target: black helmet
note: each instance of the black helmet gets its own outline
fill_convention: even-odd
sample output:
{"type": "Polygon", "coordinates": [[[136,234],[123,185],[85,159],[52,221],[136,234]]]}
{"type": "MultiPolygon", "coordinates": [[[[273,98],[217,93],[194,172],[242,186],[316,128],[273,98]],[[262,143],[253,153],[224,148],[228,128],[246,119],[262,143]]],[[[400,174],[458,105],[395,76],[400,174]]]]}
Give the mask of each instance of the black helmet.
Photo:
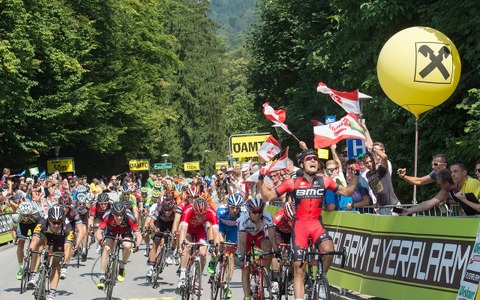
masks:
{"type": "Polygon", "coordinates": [[[106,193],[102,193],[97,196],[97,201],[100,203],[106,203],[110,201],[109,195],[106,193]]]}
{"type": "Polygon", "coordinates": [[[48,211],[48,220],[51,221],[56,222],[63,221],[65,214],[64,215],[64,210],[60,205],[54,204],[48,211]]]}
{"type": "Polygon", "coordinates": [[[317,152],[313,149],[308,149],[304,150],[300,153],[297,156],[297,162],[299,166],[300,164],[301,163],[302,163],[305,158],[305,157],[313,155],[318,157],[318,156],[317,152]]]}
{"type": "Polygon", "coordinates": [[[112,204],[111,210],[113,214],[119,216],[124,215],[126,211],[126,207],[124,202],[122,201],[117,201],[112,204]]]}

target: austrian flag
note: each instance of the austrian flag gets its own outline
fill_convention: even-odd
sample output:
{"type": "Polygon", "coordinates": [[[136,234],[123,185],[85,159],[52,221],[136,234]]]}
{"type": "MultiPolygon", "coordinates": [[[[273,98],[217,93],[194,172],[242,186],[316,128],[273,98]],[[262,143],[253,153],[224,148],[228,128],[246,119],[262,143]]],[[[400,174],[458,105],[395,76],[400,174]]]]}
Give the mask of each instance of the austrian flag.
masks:
{"type": "Polygon", "coordinates": [[[261,146],[257,152],[257,153],[264,161],[268,161],[270,160],[279,153],[280,153],[281,149],[279,142],[271,135],[270,135],[261,146]]]}
{"type": "Polygon", "coordinates": [[[349,113],[338,121],[331,123],[327,125],[317,126],[314,127],[314,146],[318,149],[327,147],[337,143],[341,140],[353,138],[354,139],[358,139],[365,140],[364,132],[362,127],[360,126],[356,117],[353,113],[349,113]]]}
{"type": "Polygon", "coordinates": [[[284,110],[274,110],[269,104],[269,102],[267,102],[263,104],[263,113],[266,118],[274,123],[279,125],[284,131],[293,136],[293,134],[284,123],[286,118],[286,111],[284,110]]]}

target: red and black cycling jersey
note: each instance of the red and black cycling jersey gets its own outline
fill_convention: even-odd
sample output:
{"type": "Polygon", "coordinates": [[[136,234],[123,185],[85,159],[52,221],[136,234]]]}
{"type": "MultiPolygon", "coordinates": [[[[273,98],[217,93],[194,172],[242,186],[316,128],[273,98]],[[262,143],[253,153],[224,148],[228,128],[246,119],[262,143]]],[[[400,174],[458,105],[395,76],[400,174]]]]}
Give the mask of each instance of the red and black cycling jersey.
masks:
{"type": "Polygon", "coordinates": [[[180,214],[180,215],[182,214],[184,209],[185,209],[185,207],[189,205],[189,201],[186,199],[181,201],[180,201],[175,208],[175,212],[176,214],[180,214]]]}
{"type": "Polygon", "coordinates": [[[105,214],[103,218],[98,227],[98,228],[102,230],[106,230],[116,235],[117,233],[123,234],[127,232],[138,232],[139,230],[138,224],[136,220],[131,211],[127,210],[121,223],[119,224],[116,223],[114,215],[109,211],[105,214]]]}
{"type": "Polygon", "coordinates": [[[94,216],[96,218],[103,219],[103,218],[105,214],[110,208],[110,202],[106,207],[106,209],[102,210],[102,208],[99,203],[100,202],[97,202],[91,207],[90,212],[90,216],[94,216]]]}
{"type": "Polygon", "coordinates": [[[312,220],[321,218],[322,208],[322,204],[326,188],[327,189],[335,193],[339,188],[337,183],[328,177],[315,177],[311,183],[303,177],[291,178],[283,182],[277,187],[275,189],[276,195],[279,197],[287,192],[291,192],[295,213],[295,218],[298,220],[312,220]]]}
{"type": "Polygon", "coordinates": [[[291,233],[292,228],[291,223],[288,222],[288,219],[285,214],[285,209],[283,208],[280,210],[274,215],[273,220],[274,223],[277,230],[284,233],[291,233]]]}

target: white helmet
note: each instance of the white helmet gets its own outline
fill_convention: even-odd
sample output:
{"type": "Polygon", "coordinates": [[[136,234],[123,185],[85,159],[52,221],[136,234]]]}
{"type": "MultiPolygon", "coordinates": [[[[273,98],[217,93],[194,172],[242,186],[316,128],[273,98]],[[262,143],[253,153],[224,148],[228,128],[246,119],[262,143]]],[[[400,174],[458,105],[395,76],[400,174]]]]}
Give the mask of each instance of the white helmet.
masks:
{"type": "Polygon", "coordinates": [[[33,214],[34,210],[32,203],[28,202],[23,202],[19,204],[18,210],[21,215],[28,215],[33,214]]]}
{"type": "Polygon", "coordinates": [[[77,200],[79,204],[82,203],[86,203],[87,201],[87,195],[84,193],[80,193],[78,194],[77,195],[77,200]]]}

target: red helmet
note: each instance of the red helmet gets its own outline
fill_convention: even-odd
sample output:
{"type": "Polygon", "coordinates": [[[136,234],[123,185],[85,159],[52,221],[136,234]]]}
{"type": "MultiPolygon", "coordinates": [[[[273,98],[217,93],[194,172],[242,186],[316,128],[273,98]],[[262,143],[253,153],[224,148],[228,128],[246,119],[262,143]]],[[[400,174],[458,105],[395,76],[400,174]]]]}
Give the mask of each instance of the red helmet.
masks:
{"type": "Polygon", "coordinates": [[[288,220],[293,220],[294,218],[294,212],[290,203],[288,201],[285,205],[285,216],[286,216],[288,220]]]}
{"type": "Polygon", "coordinates": [[[208,209],[208,205],[207,201],[201,198],[198,198],[194,200],[193,207],[195,214],[206,214],[208,209]]]}
{"type": "Polygon", "coordinates": [[[200,194],[200,189],[195,185],[190,185],[186,190],[186,195],[189,196],[194,197],[198,197],[200,194]]]}

